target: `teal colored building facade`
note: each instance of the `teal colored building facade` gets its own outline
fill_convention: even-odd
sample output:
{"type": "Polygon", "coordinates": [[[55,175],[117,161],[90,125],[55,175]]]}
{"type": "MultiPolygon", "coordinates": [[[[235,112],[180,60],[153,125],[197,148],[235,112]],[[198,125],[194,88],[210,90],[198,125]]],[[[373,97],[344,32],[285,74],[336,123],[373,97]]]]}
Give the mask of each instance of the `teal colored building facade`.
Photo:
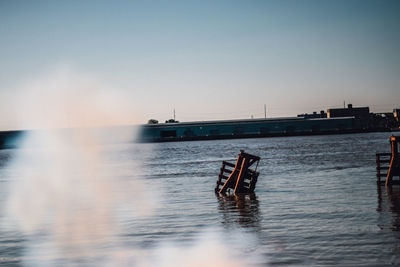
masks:
{"type": "Polygon", "coordinates": [[[142,125],[139,137],[139,140],[143,142],[155,142],[178,141],[221,139],[238,138],[264,137],[275,136],[306,135],[344,133],[356,131],[353,117],[331,118],[322,118],[310,119],[298,117],[288,118],[264,119],[237,120],[215,121],[193,122],[152,124],[142,125]]]}

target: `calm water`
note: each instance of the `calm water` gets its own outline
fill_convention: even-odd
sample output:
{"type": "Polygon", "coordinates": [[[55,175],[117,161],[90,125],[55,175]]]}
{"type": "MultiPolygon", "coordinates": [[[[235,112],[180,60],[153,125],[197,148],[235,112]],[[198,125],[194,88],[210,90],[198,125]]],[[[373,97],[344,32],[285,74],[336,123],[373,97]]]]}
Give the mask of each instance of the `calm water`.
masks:
{"type": "MultiPolygon", "coordinates": [[[[253,263],[272,266],[387,266],[400,265],[400,190],[396,186],[391,191],[376,185],[375,152],[389,152],[389,133],[365,134],[234,140],[130,145],[115,145],[102,147],[101,151],[106,157],[106,162],[117,178],[128,180],[135,176],[141,179],[134,181],[147,189],[145,199],[157,199],[151,216],[131,217],[126,213],[120,223],[124,231],[117,233],[117,242],[127,250],[151,251],[162,244],[189,247],[196,243],[199,235],[211,228],[218,229],[221,238],[238,249],[237,253],[256,258],[253,263]],[[262,157],[258,169],[260,173],[254,196],[237,199],[233,197],[219,197],[214,194],[214,187],[222,160],[235,159],[240,149],[262,157]],[[139,167],[132,168],[138,161],[142,162],[139,167]]],[[[25,252],[32,243],[39,242],[41,235],[37,234],[36,239],[14,231],[0,229],[0,264],[9,265],[32,264],[29,257],[35,257],[25,252]]],[[[7,184],[18,177],[18,169],[6,167],[18,150],[1,150],[0,155],[0,166],[3,170],[0,179],[0,204],[4,204],[7,198],[7,184]]],[[[68,259],[64,259],[68,266],[68,259]]]]}

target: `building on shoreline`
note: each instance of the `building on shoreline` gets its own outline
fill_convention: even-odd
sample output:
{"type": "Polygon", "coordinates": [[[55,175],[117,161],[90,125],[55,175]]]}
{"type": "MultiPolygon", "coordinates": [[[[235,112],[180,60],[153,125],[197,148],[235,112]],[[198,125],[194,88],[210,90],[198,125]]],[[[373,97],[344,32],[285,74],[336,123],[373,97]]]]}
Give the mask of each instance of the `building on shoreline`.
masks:
{"type": "Polygon", "coordinates": [[[400,126],[395,123],[394,116],[370,113],[369,107],[354,107],[350,104],[345,108],[340,108],[328,109],[326,113],[322,111],[309,114],[300,114],[295,117],[264,119],[234,120],[209,121],[197,122],[178,122],[174,120],[170,120],[159,124],[152,120],[146,125],[142,125],[139,140],[142,142],[157,142],[178,141],[203,140],[246,138],[266,137],[285,136],[334,134],[379,131],[387,131],[400,126]]]}
{"type": "MultiPolygon", "coordinates": [[[[308,114],[300,114],[296,117],[251,119],[241,120],[226,120],[187,122],[179,122],[174,119],[168,120],[164,123],[160,123],[156,120],[152,119],[146,124],[135,126],[131,126],[107,127],[99,129],[103,134],[109,137],[109,142],[125,142],[118,139],[119,132],[134,132],[131,127],[136,127],[139,129],[137,138],[132,137],[128,142],[158,142],[181,141],[206,140],[270,137],[310,135],[342,134],[349,133],[384,131],[388,131],[399,128],[399,109],[395,109],[392,113],[369,113],[369,107],[354,108],[350,103],[347,108],[333,109],[328,109],[326,114],[324,111],[308,114]]],[[[29,131],[5,131],[0,133],[0,148],[12,148],[19,146],[20,137],[29,131]]]]}
{"type": "Polygon", "coordinates": [[[365,118],[369,118],[370,112],[369,107],[353,107],[353,105],[349,103],[347,108],[336,108],[328,109],[327,112],[327,118],[346,117],[365,118]]]}
{"type": "Polygon", "coordinates": [[[205,140],[246,138],[284,136],[309,135],[343,133],[349,133],[357,130],[354,125],[354,117],[332,118],[314,118],[292,117],[286,118],[262,119],[234,120],[213,121],[193,122],[171,123],[152,124],[142,125],[140,135],[140,142],[155,142],[178,141],[205,140]]]}

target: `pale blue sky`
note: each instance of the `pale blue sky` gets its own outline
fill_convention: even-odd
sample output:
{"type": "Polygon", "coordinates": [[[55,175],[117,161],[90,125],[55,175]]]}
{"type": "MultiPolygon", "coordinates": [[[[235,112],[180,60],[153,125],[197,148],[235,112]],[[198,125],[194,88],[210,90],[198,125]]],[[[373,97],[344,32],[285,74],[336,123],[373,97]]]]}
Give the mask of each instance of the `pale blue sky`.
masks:
{"type": "Polygon", "coordinates": [[[37,1],[0,0],[0,128],[14,128],[12,112],[19,105],[11,94],[39,76],[53,75],[51,71],[65,65],[76,73],[93,76],[115,93],[131,101],[132,109],[123,114],[122,123],[145,123],[150,117],[162,121],[171,117],[175,107],[178,119],[182,121],[199,120],[264,117],[264,103],[269,117],[290,116],[343,105],[344,100],[356,106],[367,105],[375,112],[388,111],[400,106],[400,1],[379,0],[375,1],[325,0],[235,1],[37,1]]]}

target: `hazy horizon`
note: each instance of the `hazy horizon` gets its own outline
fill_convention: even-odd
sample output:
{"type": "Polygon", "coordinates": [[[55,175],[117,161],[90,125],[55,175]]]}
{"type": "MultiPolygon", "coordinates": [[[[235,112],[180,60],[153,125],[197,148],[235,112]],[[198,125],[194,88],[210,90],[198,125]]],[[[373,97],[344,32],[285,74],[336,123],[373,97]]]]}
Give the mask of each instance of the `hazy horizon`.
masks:
{"type": "Polygon", "coordinates": [[[346,102],[358,106],[369,106],[372,112],[389,112],[400,106],[400,38],[398,34],[400,23],[400,2],[396,1],[206,1],[86,1],[82,2],[44,1],[6,1],[0,1],[0,113],[0,130],[43,127],[42,118],[50,116],[46,123],[59,127],[80,125],[131,124],[145,123],[151,118],[162,122],[173,117],[174,108],[178,121],[264,118],[264,103],[267,107],[267,117],[283,117],[340,107],[346,102]]]}

